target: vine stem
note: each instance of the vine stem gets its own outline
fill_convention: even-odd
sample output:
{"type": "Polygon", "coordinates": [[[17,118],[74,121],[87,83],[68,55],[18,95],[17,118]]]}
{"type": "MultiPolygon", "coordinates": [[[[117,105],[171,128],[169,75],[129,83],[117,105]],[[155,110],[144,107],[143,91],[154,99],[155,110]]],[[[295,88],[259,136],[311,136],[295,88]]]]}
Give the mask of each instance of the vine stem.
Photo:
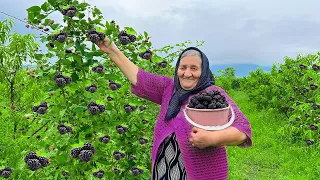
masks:
{"type": "Polygon", "coordinates": [[[46,123],[39,128],[34,132],[33,131],[32,135],[31,135],[27,138],[29,139],[38,132],[50,122],[51,121],[47,121],[46,123]]]}

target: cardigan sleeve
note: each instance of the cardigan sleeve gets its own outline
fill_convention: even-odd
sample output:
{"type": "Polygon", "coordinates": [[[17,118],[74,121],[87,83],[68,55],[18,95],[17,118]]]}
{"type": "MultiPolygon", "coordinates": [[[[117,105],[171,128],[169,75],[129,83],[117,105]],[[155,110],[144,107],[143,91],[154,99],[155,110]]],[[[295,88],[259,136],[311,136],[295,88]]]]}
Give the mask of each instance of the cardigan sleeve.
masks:
{"type": "Polygon", "coordinates": [[[172,80],[172,78],[165,76],[150,73],[145,71],[140,68],[139,67],[137,77],[137,81],[136,85],[131,84],[131,92],[140,97],[144,98],[153,102],[161,105],[162,99],[165,89],[170,83],[172,80]]]}
{"type": "MultiPolygon", "coordinates": [[[[252,131],[250,123],[247,117],[242,113],[237,105],[231,98],[221,87],[217,87],[218,89],[221,93],[226,98],[227,102],[231,105],[235,115],[235,117],[234,121],[231,125],[231,126],[236,128],[247,135],[247,140],[241,144],[240,144],[237,146],[244,148],[253,146],[252,145],[252,131]]],[[[231,111],[229,116],[230,118],[231,116],[231,111]]]]}

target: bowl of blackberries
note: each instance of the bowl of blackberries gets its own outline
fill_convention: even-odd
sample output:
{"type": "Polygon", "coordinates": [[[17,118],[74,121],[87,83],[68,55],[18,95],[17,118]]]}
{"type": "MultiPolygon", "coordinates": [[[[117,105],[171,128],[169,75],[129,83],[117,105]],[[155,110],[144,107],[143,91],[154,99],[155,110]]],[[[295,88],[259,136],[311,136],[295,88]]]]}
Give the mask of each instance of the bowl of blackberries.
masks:
{"type": "Polygon", "coordinates": [[[215,90],[210,91],[202,92],[196,95],[192,96],[189,100],[185,110],[185,115],[188,121],[195,126],[200,127],[206,129],[223,129],[230,125],[234,119],[234,114],[229,118],[230,113],[232,109],[230,105],[227,101],[225,97],[220,92],[215,90]]]}

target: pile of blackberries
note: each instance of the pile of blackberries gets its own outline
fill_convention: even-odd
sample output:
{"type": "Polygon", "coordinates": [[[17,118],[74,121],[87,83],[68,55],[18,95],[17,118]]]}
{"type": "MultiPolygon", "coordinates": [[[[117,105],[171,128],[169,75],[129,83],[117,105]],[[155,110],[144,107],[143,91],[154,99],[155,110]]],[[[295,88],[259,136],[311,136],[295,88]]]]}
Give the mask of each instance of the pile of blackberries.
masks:
{"type": "Polygon", "coordinates": [[[119,125],[116,126],[116,129],[119,134],[123,134],[123,133],[128,131],[128,127],[123,126],[119,124],[119,125]]]}
{"type": "Polygon", "coordinates": [[[131,172],[132,172],[134,176],[137,176],[143,173],[144,171],[141,169],[134,166],[134,167],[131,168],[131,172]]]}
{"type": "Polygon", "coordinates": [[[46,110],[48,109],[47,102],[41,102],[40,105],[36,106],[33,106],[32,109],[33,112],[37,112],[39,114],[45,114],[46,110]]]}
{"type": "Polygon", "coordinates": [[[125,157],[126,154],[118,151],[119,150],[115,150],[113,154],[113,155],[116,160],[120,160],[120,159],[125,157]]]}
{"type": "Polygon", "coordinates": [[[188,104],[189,109],[190,108],[201,109],[216,109],[228,107],[229,105],[225,97],[218,91],[212,90],[214,91],[207,92],[203,92],[198,95],[193,96],[190,100],[188,104]]]}
{"type": "Polygon", "coordinates": [[[54,79],[56,83],[57,86],[60,87],[64,86],[71,83],[72,82],[72,78],[67,76],[63,76],[61,72],[58,72],[54,77],[54,79]]]}
{"type": "Polygon", "coordinates": [[[100,32],[98,32],[94,29],[91,29],[87,32],[86,37],[89,38],[91,42],[96,43],[100,41],[103,41],[105,39],[106,35],[104,33],[100,32]]]}
{"type": "Polygon", "coordinates": [[[104,143],[107,144],[110,140],[110,136],[109,135],[105,135],[101,137],[99,137],[99,141],[104,143]]]}
{"type": "Polygon", "coordinates": [[[67,36],[67,33],[65,31],[61,30],[59,34],[53,34],[52,37],[53,40],[57,40],[58,42],[62,43],[66,40],[67,36]]]}
{"type": "Polygon", "coordinates": [[[117,83],[112,80],[109,80],[109,86],[112,91],[114,91],[120,88],[121,88],[121,84],[117,83]]]}
{"type": "Polygon", "coordinates": [[[66,126],[62,123],[61,123],[57,126],[57,130],[58,129],[60,134],[65,134],[71,132],[72,132],[72,128],[70,126],[66,126]]]}
{"type": "Polygon", "coordinates": [[[149,49],[144,52],[139,53],[139,57],[143,59],[149,60],[150,59],[152,55],[152,51],[149,49]]]}
{"type": "Polygon", "coordinates": [[[34,171],[42,167],[45,167],[49,165],[49,161],[46,157],[42,156],[38,156],[35,152],[32,151],[30,152],[25,156],[24,161],[27,165],[30,170],[34,171]]]}
{"type": "Polygon", "coordinates": [[[92,101],[87,105],[87,106],[91,114],[94,115],[105,111],[106,109],[105,105],[101,104],[97,104],[96,102],[92,101]]]}
{"type": "Polygon", "coordinates": [[[89,86],[85,87],[85,90],[92,93],[96,92],[97,88],[97,87],[95,83],[89,86]]]}
{"type": "Polygon", "coordinates": [[[71,156],[74,158],[78,158],[82,161],[89,162],[92,158],[93,154],[95,154],[95,149],[91,144],[87,142],[88,143],[85,143],[83,147],[78,147],[71,150],[71,156]]]}
{"type": "Polygon", "coordinates": [[[132,112],[137,109],[136,108],[135,106],[128,105],[130,104],[125,104],[124,107],[125,112],[128,113],[132,112]]]}
{"type": "Polygon", "coordinates": [[[10,174],[11,176],[12,170],[11,168],[7,166],[8,167],[3,168],[5,169],[0,169],[0,176],[4,177],[5,178],[9,178],[10,174]]]}
{"type": "Polygon", "coordinates": [[[66,16],[70,17],[74,17],[77,11],[76,7],[72,6],[68,7],[70,8],[62,9],[61,13],[66,16]]]}
{"type": "Polygon", "coordinates": [[[126,30],[122,30],[118,35],[118,38],[120,42],[122,45],[126,45],[130,43],[131,42],[135,42],[136,40],[136,36],[131,34],[127,34],[126,30]]]}
{"type": "Polygon", "coordinates": [[[93,173],[93,177],[94,176],[100,179],[104,176],[104,171],[100,169],[99,171],[93,173]]]}
{"type": "Polygon", "coordinates": [[[97,65],[99,66],[92,67],[92,71],[93,71],[100,74],[101,73],[103,73],[101,72],[105,69],[102,65],[102,64],[97,65]]]}

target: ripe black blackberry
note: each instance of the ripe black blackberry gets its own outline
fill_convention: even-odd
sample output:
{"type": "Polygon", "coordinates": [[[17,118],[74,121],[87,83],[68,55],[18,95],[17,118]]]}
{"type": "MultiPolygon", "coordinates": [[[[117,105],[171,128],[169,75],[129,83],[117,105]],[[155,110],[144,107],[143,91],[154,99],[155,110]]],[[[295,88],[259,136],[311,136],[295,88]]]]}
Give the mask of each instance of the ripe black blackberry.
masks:
{"type": "Polygon", "coordinates": [[[139,138],[139,143],[142,145],[148,143],[148,139],[146,139],[142,137],[139,138]]]}
{"type": "Polygon", "coordinates": [[[167,64],[167,62],[165,61],[158,63],[158,66],[164,68],[166,68],[167,64]]]}
{"type": "Polygon", "coordinates": [[[33,112],[37,112],[39,114],[45,114],[48,108],[47,102],[41,102],[40,105],[36,106],[33,106],[32,109],[33,112]]]}
{"type": "Polygon", "coordinates": [[[46,157],[40,156],[39,155],[38,159],[42,167],[45,167],[49,165],[49,161],[46,157]]]}
{"type": "Polygon", "coordinates": [[[120,152],[117,150],[115,150],[113,154],[113,155],[116,160],[120,160],[120,159],[125,157],[125,153],[120,152]]]}
{"type": "Polygon", "coordinates": [[[63,176],[69,176],[69,172],[67,172],[63,170],[62,173],[63,176]]]}
{"type": "Polygon", "coordinates": [[[79,155],[81,151],[81,148],[78,147],[71,150],[71,156],[74,158],[78,158],[79,155]]]}
{"type": "Polygon", "coordinates": [[[136,36],[132,34],[129,34],[125,31],[127,30],[123,30],[118,34],[118,38],[120,42],[122,45],[126,45],[130,43],[132,43],[136,41],[136,36]]]}
{"type": "Polygon", "coordinates": [[[65,41],[67,37],[67,33],[65,31],[61,30],[59,34],[56,34],[52,35],[52,39],[55,40],[56,40],[61,43],[65,42],[65,41]]]}
{"type": "Polygon", "coordinates": [[[137,176],[145,172],[141,169],[134,166],[134,167],[131,168],[131,172],[132,172],[134,176],[137,176]]]}
{"type": "Polygon", "coordinates": [[[77,11],[76,7],[72,6],[68,7],[70,8],[62,9],[61,13],[66,16],[71,17],[71,18],[74,17],[77,11]]]}
{"type": "Polygon", "coordinates": [[[88,162],[92,159],[93,152],[90,150],[81,150],[81,151],[78,157],[79,157],[79,159],[83,161],[88,162]]]}
{"type": "Polygon", "coordinates": [[[29,152],[25,157],[24,160],[30,170],[34,171],[42,167],[44,167],[48,166],[49,162],[49,161],[46,157],[42,156],[37,156],[35,152],[31,151],[33,152],[29,152]]]}
{"type": "Polygon", "coordinates": [[[83,150],[90,150],[94,155],[95,152],[95,148],[91,145],[93,144],[91,144],[87,142],[86,142],[82,148],[80,149],[83,150]]]}
{"type": "Polygon", "coordinates": [[[92,93],[96,92],[97,88],[96,84],[92,84],[92,85],[85,87],[85,90],[92,93]]]}
{"type": "Polygon", "coordinates": [[[132,112],[137,108],[134,106],[132,106],[128,104],[125,104],[124,107],[125,112],[128,113],[132,112]]]}
{"type": "Polygon", "coordinates": [[[144,52],[139,53],[139,57],[143,59],[149,60],[150,59],[152,55],[152,51],[149,49],[144,52]]]}
{"type": "Polygon", "coordinates": [[[104,171],[100,169],[99,171],[93,173],[93,177],[94,176],[100,179],[103,178],[104,174],[104,171]]]}
{"type": "Polygon", "coordinates": [[[12,172],[12,169],[9,167],[7,165],[4,169],[0,169],[0,176],[4,177],[5,178],[9,178],[12,172]]]}
{"type": "Polygon", "coordinates": [[[99,141],[104,143],[107,144],[110,140],[110,136],[108,135],[104,135],[103,137],[99,137],[99,141]]]}
{"type": "Polygon", "coordinates": [[[97,73],[102,73],[103,69],[104,71],[105,69],[102,64],[97,65],[99,66],[92,67],[92,71],[96,72],[97,73]]]}
{"type": "Polygon", "coordinates": [[[91,29],[87,32],[86,37],[89,38],[91,42],[96,43],[100,41],[103,41],[105,38],[106,37],[104,33],[102,32],[98,32],[94,29],[91,29]]]}
{"type": "Polygon", "coordinates": [[[50,47],[54,48],[55,47],[54,43],[50,42],[49,45],[50,47]]]}
{"type": "Polygon", "coordinates": [[[65,134],[72,131],[72,128],[70,126],[66,126],[62,123],[60,123],[57,127],[58,130],[60,134],[65,134]]]}

